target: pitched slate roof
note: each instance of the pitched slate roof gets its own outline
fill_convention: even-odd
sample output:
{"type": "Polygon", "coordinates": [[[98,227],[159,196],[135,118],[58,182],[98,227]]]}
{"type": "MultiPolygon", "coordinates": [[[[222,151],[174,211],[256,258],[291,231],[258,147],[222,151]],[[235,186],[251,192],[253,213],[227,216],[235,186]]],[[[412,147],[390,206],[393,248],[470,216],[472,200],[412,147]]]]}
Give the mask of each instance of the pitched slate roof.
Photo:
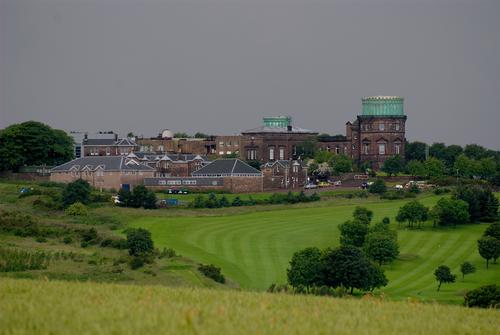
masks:
{"type": "Polygon", "coordinates": [[[167,153],[161,154],[156,154],[144,152],[136,152],[134,153],[140,160],[151,160],[149,161],[160,160],[183,161],[188,162],[186,161],[200,160],[207,161],[208,159],[206,155],[186,154],[167,153]]]}
{"type": "Polygon", "coordinates": [[[134,159],[121,156],[87,156],[85,157],[78,158],[53,168],[51,172],[80,171],[89,170],[93,171],[100,167],[105,171],[148,171],[155,170],[154,168],[147,166],[139,162],[139,160],[134,159]]]}
{"type": "Polygon", "coordinates": [[[275,127],[261,126],[259,127],[247,130],[242,132],[242,134],[247,134],[268,133],[282,133],[303,134],[317,134],[317,132],[293,126],[292,127],[290,131],[286,128],[282,127],[275,127]]]}
{"type": "Polygon", "coordinates": [[[115,140],[116,139],[110,139],[102,138],[100,139],[84,139],[82,142],[84,146],[137,146],[137,144],[133,141],[127,138],[115,140]]]}
{"type": "MultiPolygon", "coordinates": [[[[274,161],[270,161],[262,165],[263,168],[267,168],[272,167],[277,164],[279,164],[283,167],[285,168],[289,166],[290,162],[289,160],[276,160],[274,161]]],[[[304,167],[307,165],[301,160],[293,160],[292,163],[292,165],[298,165],[302,167],[304,167]]]]}
{"type": "Polygon", "coordinates": [[[238,159],[219,159],[212,162],[198,170],[192,173],[193,176],[254,176],[262,176],[262,173],[258,170],[252,167],[246,163],[238,159]]]}

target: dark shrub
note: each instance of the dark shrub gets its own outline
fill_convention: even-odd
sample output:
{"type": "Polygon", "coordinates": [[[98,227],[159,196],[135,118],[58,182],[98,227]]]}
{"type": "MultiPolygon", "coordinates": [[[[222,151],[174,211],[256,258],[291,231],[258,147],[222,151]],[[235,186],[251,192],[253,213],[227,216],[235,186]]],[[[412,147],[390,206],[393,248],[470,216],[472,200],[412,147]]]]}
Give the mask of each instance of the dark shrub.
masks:
{"type": "Polygon", "coordinates": [[[144,261],[143,257],[134,257],[130,260],[129,264],[131,269],[134,270],[143,267],[145,262],[144,261]]]}
{"type": "Polygon", "coordinates": [[[371,193],[378,194],[382,194],[386,192],[387,188],[386,184],[385,183],[382,179],[377,179],[369,186],[368,191],[371,193]]]}
{"type": "Polygon", "coordinates": [[[486,285],[488,286],[483,286],[468,292],[466,294],[464,298],[464,305],[468,307],[493,308],[500,308],[500,286],[494,285],[486,285]]]}
{"type": "Polygon", "coordinates": [[[90,196],[91,188],[89,182],[79,179],[66,185],[64,189],[62,194],[63,206],[66,207],[76,202],[80,202],[84,204],[89,204],[90,200],[90,196]]]}
{"type": "Polygon", "coordinates": [[[143,256],[152,253],[154,249],[154,245],[151,238],[151,234],[148,230],[141,228],[136,229],[129,229],[127,232],[127,242],[130,256],[143,256]]]}
{"type": "Polygon", "coordinates": [[[65,238],[64,236],[63,243],[68,244],[72,243],[73,241],[72,237],[68,236],[66,236],[65,238]]]}
{"type": "Polygon", "coordinates": [[[222,274],[221,272],[221,268],[215,266],[214,264],[206,265],[201,264],[197,269],[207,277],[212,279],[217,282],[221,283],[225,283],[225,278],[222,274]]]}

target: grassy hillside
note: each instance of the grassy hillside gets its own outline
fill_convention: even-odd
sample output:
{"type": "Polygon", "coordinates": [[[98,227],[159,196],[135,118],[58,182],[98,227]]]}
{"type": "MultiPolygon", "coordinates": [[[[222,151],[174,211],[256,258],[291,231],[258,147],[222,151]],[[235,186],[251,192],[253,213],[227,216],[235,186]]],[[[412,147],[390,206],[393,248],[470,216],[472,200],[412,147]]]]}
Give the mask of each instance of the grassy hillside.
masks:
{"type": "Polygon", "coordinates": [[[497,334],[500,317],[499,310],[466,309],[462,307],[410,302],[389,302],[372,299],[336,299],[332,298],[200,289],[175,289],[157,286],[138,286],[86,283],[77,283],[0,279],[0,333],[5,334],[228,334],[437,334],[497,334]]]}
{"type": "MultiPolygon", "coordinates": [[[[308,246],[328,247],[338,245],[339,236],[338,225],[349,218],[356,205],[364,205],[375,212],[374,222],[388,215],[393,221],[398,209],[406,201],[381,201],[372,198],[328,201],[304,207],[277,207],[273,210],[261,211],[231,215],[224,215],[225,211],[219,211],[219,215],[210,217],[193,215],[181,217],[141,217],[132,221],[132,226],[141,226],[150,230],[157,245],[171,247],[192,258],[207,263],[213,263],[222,267],[224,273],[245,288],[265,290],[272,283],[282,283],[286,281],[286,269],[293,252],[308,246]]],[[[500,264],[493,265],[487,272],[483,261],[477,253],[476,242],[486,227],[485,225],[469,225],[457,228],[441,229],[432,229],[429,224],[425,229],[415,230],[399,229],[399,236],[401,255],[395,263],[384,267],[390,282],[383,292],[391,298],[396,299],[411,297],[459,303],[467,290],[489,283],[500,283],[500,264]],[[444,284],[438,295],[433,272],[441,263],[451,267],[452,271],[458,274],[460,264],[466,260],[474,263],[479,270],[474,274],[467,276],[464,282],[460,279],[454,284],[444,284]]],[[[419,199],[425,204],[431,207],[440,197],[428,195],[419,199]]]]}

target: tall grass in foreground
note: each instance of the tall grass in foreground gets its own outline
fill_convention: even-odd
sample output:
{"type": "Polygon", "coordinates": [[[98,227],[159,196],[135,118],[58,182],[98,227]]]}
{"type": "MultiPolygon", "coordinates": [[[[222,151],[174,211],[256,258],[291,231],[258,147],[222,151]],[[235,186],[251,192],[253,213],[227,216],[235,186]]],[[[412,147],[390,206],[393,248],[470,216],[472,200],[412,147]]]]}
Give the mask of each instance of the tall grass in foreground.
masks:
{"type": "Polygon", "coordinates": [[[438,334],[498,334],[500,311],[410,302],[390,302],[373,299],[340,299],[322,297],[199,289],[176,289],[157,286],[126,286],[106,284],[57,282],[0,279],[0,333],[5,334],[226,334],[438,334]]]}
{"type": "Polygon", "coordinates": [[[41,251],[29,252],[20,250],[5,248],[0,248],[0,272],[11,272],[18,271],[35,270],[46,269],[50,261],[51,256],[48,254],[41,251]]]}

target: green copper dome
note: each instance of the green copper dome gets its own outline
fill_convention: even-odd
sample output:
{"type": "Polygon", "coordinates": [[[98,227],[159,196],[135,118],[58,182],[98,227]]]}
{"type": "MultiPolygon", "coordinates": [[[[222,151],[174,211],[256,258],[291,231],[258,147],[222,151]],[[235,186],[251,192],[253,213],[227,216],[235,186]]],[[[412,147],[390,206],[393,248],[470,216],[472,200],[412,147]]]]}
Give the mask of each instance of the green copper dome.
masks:
{"type": "Polygon", "coordinates": [[[404,110],[403,106],[404,100],[402,97],[392,96],[374,96],[362,98],[362,116],[404,116],[404,110]]]}
{"type": "Polygon", "coordinates": [[[291,116],[278,116],[276,117],[264,117],[263,120],[264,126],[271,128],[286,128],[292,124],[292,120],[291,116]]]}

